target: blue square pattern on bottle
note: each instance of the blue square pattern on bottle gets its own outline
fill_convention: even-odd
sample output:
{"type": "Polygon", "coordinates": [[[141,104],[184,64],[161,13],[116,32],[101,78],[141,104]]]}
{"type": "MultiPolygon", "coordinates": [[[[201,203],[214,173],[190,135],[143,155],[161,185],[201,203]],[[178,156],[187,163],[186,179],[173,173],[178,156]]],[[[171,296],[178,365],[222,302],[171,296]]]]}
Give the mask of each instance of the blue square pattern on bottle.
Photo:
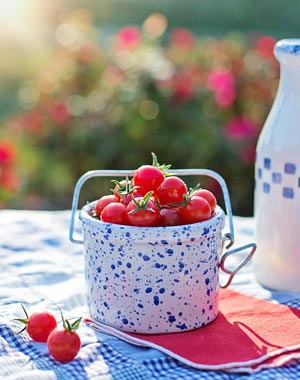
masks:
{"type": "Polygon", "coordinates": [[[288,187],[283,187],[282,194],[282,195],[284,198],[293,199],[294,197],[294,190],[292,188],[288,187]]]}
{"type": "Polygon", "coordinates": [[[258,168],[258,178],[261,179],[262,179],[262,169],[260,168],[258,168]]]}
{"type": "Polygon", "coordinates": [[[275,184],[280,184],[282,181],[282,177],[281,173],[275,172],[273,172],[272,175],[272,182],[275,184]]]}
{"type": "MultiPolygon", "coordinates": [[[[283,185],[282,190],[282,197],[288,199],[294,199],[295,194],[295,190],[291,187],[287,186],[284,186],[284,175],[295,175],[297,170],[297,165],[291,162],[286,162],[283,166],[283,173],[277,172],[272,172],[270,180],[267,179],[269,175],[265,178],[262,184],[262,189],[265,194],[271,194],[271,185],[276,185],[281,184],[283,185]]],[[[257,175],[257,179],[263,179],[264,175],[264,168],[268,172],[271,168],[271,158],[265,157],[263,161],[263,168],[258,168],[257,175]]],[[[300,187],[300,176],[297,182],[298,187],[300,187]]]]}
{"type": "Polygon", "coordinates": [[[264,157],[264,168],[267,169],[271,169],[271,159],[266,157],[265,159],[264,157]]]}
{"type": "Polygon", "coordinates": [[[270,192],[270,188],[271,188],[269,183],[264,182],[263,185],[263,192],[269,194],[270,192]]]}
{"type": "Polygon", "coordinates": [[[287,174],[295,174],[296,172],[296,165],[293,163],[285,163],[284,168],[284,172],[287,174]]]}

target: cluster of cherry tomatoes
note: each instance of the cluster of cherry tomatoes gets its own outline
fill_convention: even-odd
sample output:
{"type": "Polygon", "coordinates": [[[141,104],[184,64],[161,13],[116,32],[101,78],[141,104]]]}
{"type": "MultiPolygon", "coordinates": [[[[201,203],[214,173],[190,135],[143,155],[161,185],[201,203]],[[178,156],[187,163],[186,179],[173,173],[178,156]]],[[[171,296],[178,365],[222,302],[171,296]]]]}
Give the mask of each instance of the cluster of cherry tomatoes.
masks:
{"type": "Polygon", "coordinates": [[[20,332],[26,330],[28,334],[34,341],[47,343],[49,354],[56,360],[62,363],[66,363],[74,359],[80,350],[81,344],[81,340],[76,330],[77,330],[81,321],[81,318],[77,319],[72,323],[62,316],[63,328],[57,328],[57,322],[53,314],[47,311],[34,312],[29,316],[23,305],[22,305],[26,318],[17,318],[16,320],[26,325],[20,332]]]}
{"type": "Polygon", "coordinates": [[[170,165],[159,165],[156,156],[152,152],[153,160],[152,165],[144,165],[136,169],[132,178],[119,181],[113,180],[115,186],[111,194],[102,196],[96,203],[90,214],[104,222],[126,225],[150,227],[157,226],[170,226],[188,224],[199,222],[209,219],[214,215],[217,203],[215,196],[211,191],[197,187],[189,190],[185,182],[179,177],[168,172],[170,165]]]}

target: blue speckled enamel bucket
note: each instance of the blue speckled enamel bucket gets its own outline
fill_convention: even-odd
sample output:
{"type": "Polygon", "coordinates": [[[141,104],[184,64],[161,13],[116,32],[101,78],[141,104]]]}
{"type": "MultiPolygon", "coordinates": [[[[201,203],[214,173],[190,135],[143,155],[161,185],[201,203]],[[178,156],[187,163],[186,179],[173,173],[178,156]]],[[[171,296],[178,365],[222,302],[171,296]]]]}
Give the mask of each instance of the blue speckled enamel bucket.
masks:
{"type": "MultiPolygon", "coordinates": [[[[230,233],[223,236],[222,231],[225,225],[225,212],[218,206],[215,216],[204,222],[187,225],[163,227],[136,227],[105,223],[91,217],[89,211],[93,204],[89,204],[83,207],[79,216],[83,233],[83,240],[73,239],[74,212],[77,207],[79,191],[82,185],[88,178],[101,175],[123,175],[125,171],[93,171],[85,174],[78,182],[74,194],[70,238],[74,243],[83,243],[85,258],[85,274],[87,286],[87,299],[91,318],[124,331],[152,334],[185,331],[201,327],[213,321],[218,313],[219,267],[229,274],[229,279],[223,287],[228,286],[236,272],[250,259],[256,248],[254,243],[222,254],[224,244],[228,239],[230,247],[233,243],[233,227],[230,219],[230,233]],[[232,254],[251,247],[251,251],[241,264],[233,270],[226,269],[224,264],[227,257],[232,254]]],[[[196,174],[210,175],[217,179],[222,187],[227,210],[231,214],[226,186],[219,175],[207,170],[195,169],[196,174]]],[[[183,171],[177,170],[175,174],[195,174],[189,170],[183,171]]],[[[124,175],[131,175],[127,170],[124,175]]]]}

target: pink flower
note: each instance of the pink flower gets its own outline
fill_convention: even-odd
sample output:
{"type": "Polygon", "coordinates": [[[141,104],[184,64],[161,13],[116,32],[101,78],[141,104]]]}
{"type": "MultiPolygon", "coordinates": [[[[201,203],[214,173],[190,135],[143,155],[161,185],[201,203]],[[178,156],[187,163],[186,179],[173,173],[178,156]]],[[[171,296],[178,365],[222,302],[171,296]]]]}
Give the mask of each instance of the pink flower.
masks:
{"type": "Polygon", "coordinates": [[[232,105],[236,99],[235,80],[233,74],[229,71],[225,69],[217,69],[212,71],[211,71],[209,75],[207,80],[207,84],[208,88],[214,91],[215,99],[216,103],[222,108],[226,108],[232,105]]]}
{"type": "Polygon", "coordinates": [[[174,94],[176,98],[182,101],[186,101],[191,99],[194,95],[194,81],[192,75],[188,72],[179,72],[175,74],[173,86],[174,86],[174,94]]]}
{"type": "Polygon", "coordinates": [[[256,41],[255,48],[256,52],[264,58],[269,59],[273,59],[274,57],[273,52],[274,46],[276,42],[276,39],[270,36],[262,36],[256,41]]]}
{"type": "Polygon", "coordinates": [[[6,140],[0,140],[0,165],[3,166],[11,165],[15,160],[16,158],[16,149],[14,145],[10,142],[6,140]]]}
{"type": "Polygon", "coordinates": [[[66,122],[70,119],[70,115],[69,110],[66,104],[62,101],[58,101],[51,106],[48,111],[52,120],[58,124],[62,124],[66,122]]]}
{"type": "Polygon", "coordinates": [[[225,129],[226,137],[230,139],[231,140],[238,140],[250,138],[257,136],[258,130],[258,126],[250,119],[246,117],[237,117],[233,119],[225,126],[225,129]]]}
{"type": "Polygon", "coordinates": [[[19,188],[20,184],[20,179],[16,173],[11,169],[4,169],[6,170],[2,170],[0,174],[0,187],[1,187],[6,190],[11,191],[17,190],[19,188]]]}
{"type": "Polygon", "coordinates": [[[116,46],[118,50],[126,49],[130,49],[134,48],[140,43],[141,39],[141,34],[140,30],[136,27],[132,26],[127,26],[121,29],[120,29],[116,35],[116,46]]]}
{"type": "Polygon", "coordinates": [[[171,42],[174,45],[179,48],[189,48],[193,47],[195,43],[195,39],[194,37],[187,29],[177,27],[179,28],[174,28],[171,32],[170,36],[171,42]]]}

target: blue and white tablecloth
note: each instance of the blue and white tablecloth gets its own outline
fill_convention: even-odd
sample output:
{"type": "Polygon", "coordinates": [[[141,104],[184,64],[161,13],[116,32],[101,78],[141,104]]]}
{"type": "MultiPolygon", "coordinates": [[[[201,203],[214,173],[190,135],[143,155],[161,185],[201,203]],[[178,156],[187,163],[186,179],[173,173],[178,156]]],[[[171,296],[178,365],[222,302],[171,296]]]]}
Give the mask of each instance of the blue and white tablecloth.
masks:
{"type": "MultiPolygon", "coordinates": [[[[295,361],[278,369],[270,369],[248,375],[219,372],[194,370],[154,349],[133,346],[116,338],[92,330],[82,323],[79,332],[82,342],[82,348],[74,361],[66,364],[61,364],[53,360],[48,354],[46,344],[33,342],[25,333],[17,335],[20,325],[13,319],[22,316],[21,303],[29,312],[47,310],[54,313],[59,318],[61,310],[66,318],[72,318],[88,315],[85,292],[83,246],[70,243],[68,236],[70,211],[51,212],[47,211],[39,211],[1,210],[0,215],[0,261],[1,265],[0,286],[0,379],[13,380],[26,379],[35,380],[92,380],[145,380],[149,379],[170,380],[200,379],[211,380],[265,380],[269,379],[292,380],[300,379],[300,361],[295,361]]],[[[300,307],[300,294],[269,291],[261,287],[254,279],[251,261],[233,280],[232,288],[251,295],[287,304],[296,307],[300,307]]],[[[249,218],[234,217],[236,247],[253,241],[254,219],[249,218]]]]}

